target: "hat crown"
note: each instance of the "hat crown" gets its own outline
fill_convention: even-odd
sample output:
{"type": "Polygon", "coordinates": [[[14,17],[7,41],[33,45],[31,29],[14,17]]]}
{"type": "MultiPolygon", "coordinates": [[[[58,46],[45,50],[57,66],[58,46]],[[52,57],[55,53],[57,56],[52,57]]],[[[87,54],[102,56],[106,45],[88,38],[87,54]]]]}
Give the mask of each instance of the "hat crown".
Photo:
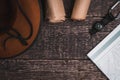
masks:
{"type": "Polygon", "coordinates": [[[0,33],[3,33],[10,29],[10,26],[11,28],[13,24],[15,19],[17,8],[16,7],[16,3],[15,5],[14,0],[1,0],[0,5],[0,33]]]}

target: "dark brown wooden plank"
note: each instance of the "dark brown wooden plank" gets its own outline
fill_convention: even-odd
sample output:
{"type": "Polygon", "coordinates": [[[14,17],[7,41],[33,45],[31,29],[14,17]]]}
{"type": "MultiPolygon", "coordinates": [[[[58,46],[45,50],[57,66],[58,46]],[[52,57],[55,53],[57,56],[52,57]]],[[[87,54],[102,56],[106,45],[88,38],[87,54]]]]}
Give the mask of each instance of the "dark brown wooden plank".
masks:
{"type": "MultiPolygon", "coordinates": [[[[105,76],[99,71],[91,61],[87,60],[5,60],[7,61],[3,61],[1,65],[0,63],[0,69],[3,69],[1,70],[0,71],[1,72],[6,72],[7,79],[12,80],[21,80],[19,79],[26,80],[53,80],[51,79],[58,80],[106,80],[105,76]]],[[[4,79],[4,74],[3,77],[4,79]]]]}
{"type": "Polygon", "coordinates": [[[38,48],[36,49],[30,50],[20,56],[17,57],[20,58],[20,57],[23,58],[22,55],[23,55],[25,59],[25,55],[26,57],[26,59],[31,59],[29,58],[36,59],[84,59],[89,50],[91,50],[92,46],[90,45],[92,44],[89,39],[91,37],[87,34],[89,33],[77,33],[77,32],[73,34],[69,34],[69,36],[65,35],[57,36],[56,34],[52,33],[45,38],[42,44],[39,40],[38,43],[40,44],[37,44],[35,48],[38,48]]]}
{"type": "Polygon", "coordinates": [[[102,1],[100,0],[91,0],[91,4],[88,12],[88,16],[92,16],[93,17],[94,16],[99,17],[97,16],[102,16],[102,12],[101,14],[102,10],[101,12],[102,7],[101,4],[102,6],[102,1]]]}
{"type": "Polygon", "coordinates": [[[68,20],[62,23],[54,24],[52,24],[47,22],[46,21],[42,27],[41,32],[36,42],[32,48],[30,50],[19,56],[16,58],[27,59],[85,59],[87,58],[86,55],[92,48],[92,40],[90,40],[90,37],[89,32],[88,32],[91,27],[92,26],[88,24],[92,24],[94,21],[99,19],[100,18],[93,17],[93,19],[89,18],[84,22],[84,21],[79,22],[77,21],[72,21],[68,20]]]}
{"type": "Polygon", "coordinates": [[[7,76],[7,72],[0,71],[0,80],[8,80],[7,76]]]}
{"type": "Polygon", "coordinates": [[[10,80],[107,80],[107,79],[103,77],[98,77],[102,75],[101,74],[97,72],[92,73],[93,75],[97,75],[95,76],[89,77],[92,75],[88,72],[82,72],[78,74],[79,73],[68,73],[64,72],[66,73],[56,72],[39,72],[35,71],[37,72],[8,72],[7,78],[10,80]]]}

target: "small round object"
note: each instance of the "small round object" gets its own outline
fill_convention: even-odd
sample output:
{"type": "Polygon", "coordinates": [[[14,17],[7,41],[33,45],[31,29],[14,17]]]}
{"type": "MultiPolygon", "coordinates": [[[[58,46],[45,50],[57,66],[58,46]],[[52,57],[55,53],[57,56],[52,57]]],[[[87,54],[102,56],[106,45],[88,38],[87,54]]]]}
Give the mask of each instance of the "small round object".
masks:
{"type": "Polygon", "coordinates": [[[100,23],[96,23],[94,27],[96,30],[100,31],[103,27],[104,26],[100,23]]]}

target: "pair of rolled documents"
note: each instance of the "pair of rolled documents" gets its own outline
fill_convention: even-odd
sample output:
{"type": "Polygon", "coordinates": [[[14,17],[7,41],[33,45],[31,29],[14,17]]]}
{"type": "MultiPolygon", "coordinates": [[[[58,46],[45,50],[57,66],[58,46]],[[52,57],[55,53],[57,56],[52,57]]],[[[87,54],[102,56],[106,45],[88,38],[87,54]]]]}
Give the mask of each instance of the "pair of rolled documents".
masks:
{"type": "MultiPolygon", "coordinates": [[[[64,7],[63,0],[46,0],[47,4],[46,5],[47,9],[46,14],[47,12],[46,16],[47,15],[46,17],[50,20],[48,21],[55,23],[65,21],[65,16],[66,16],[64,7]]],[[[71,17],[71,19],[76,20],[84,20],[86,17],[88,10],[91,0],[76,0],[74,5],[73,10],[71,17]]]]}

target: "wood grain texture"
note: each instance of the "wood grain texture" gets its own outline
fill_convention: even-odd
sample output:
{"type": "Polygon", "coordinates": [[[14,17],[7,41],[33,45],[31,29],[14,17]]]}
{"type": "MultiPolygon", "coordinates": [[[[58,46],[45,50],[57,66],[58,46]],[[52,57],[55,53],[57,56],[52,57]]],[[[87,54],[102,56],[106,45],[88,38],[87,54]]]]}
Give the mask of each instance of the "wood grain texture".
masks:
{"type": "Polygon", "coordinates": [[[90,62],[92,61],[86,60],[5,60],[7,61],[2,61],[0,65],[0,69],[1,69],[0,73],[5,76],[2,77],[7,77],[7,79],[12,80],[22,80],[20,79],[27,80],[53,80],[51,79],[58,80],[92,80],[94,78],[95,80],[99,79],[101,80],[105,80],[105,78],[106,77],[102,76],[102,73],[97,71],[99,70],[90,62]],[[95,75],[96,74],[98,75],[95,75]],[[95,76],[92,76],[93,75],[95,76]]]}
{"type": "Polygon", "coordinates": [[[85,21],[74,21],[70,20],[70,16],[72,11],[73,3],[74,5],[74,0],[64,0],[64,3],[67,16],[68,19],[64,22],[62,23],[52,24],[46,21],[45,20],[42,26],[38,37],[34,44],[29,50],[22,54],[16,57],[8,59],[2,60],[0,60],[0,80],[107,80],[107,79],[101,71],[87,58],[86,54],[93,48],[106,36],[115,28],[118,23],[119,25],[119,20],[115,21],[114,21],[108,25],[99,33],[97,33],[91,40],[88,31],[92,26],[94,22],[99,20],[106,14],[109,7],[113,2],[113,0],[92,0],[88,13],[87,18],[85,21]]]}

